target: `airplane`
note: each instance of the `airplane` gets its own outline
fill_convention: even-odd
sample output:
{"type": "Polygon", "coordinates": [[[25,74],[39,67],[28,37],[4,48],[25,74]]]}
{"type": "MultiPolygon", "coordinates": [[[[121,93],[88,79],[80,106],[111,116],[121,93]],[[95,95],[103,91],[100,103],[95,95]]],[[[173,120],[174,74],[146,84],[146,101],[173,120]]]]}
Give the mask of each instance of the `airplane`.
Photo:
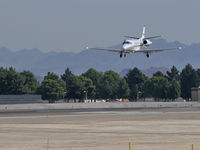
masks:
{"type": "Polygon", "coordinates": [[[122,44],[122,49],[108,48],[92,48],[86,47],[86,49],[102,50],[110,52],[116,52],[120,54],[120,58],[124,57],[122,56],[126,57],[126,54],[135,53],[142,53],[146,54],[147,58],[149,58],[150,54],[156,52],[161,52],[167,50],[179,50],[183,49],[180,47],[172,48],[168,48],[150,49],[142,49],[144,46],[145,48],[151,45],[153,43],[150,40],[150,39],[162,37],[160,36],[145,37],[145,34],[146,26],[144,26],[141,38],[130,36],[125,36],[127,39],[122,44]]]}

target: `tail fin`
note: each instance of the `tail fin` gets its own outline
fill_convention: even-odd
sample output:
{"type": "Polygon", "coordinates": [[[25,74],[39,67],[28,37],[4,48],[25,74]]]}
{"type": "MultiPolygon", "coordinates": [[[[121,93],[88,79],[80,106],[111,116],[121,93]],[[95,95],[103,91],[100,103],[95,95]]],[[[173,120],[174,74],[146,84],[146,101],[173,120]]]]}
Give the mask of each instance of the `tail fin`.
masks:
{"type": "Polygon", "coordinates": [[[142,37],[140,38],[144,39],[145,38],[145,34],[146,26],[143,27],[142,37]]]}

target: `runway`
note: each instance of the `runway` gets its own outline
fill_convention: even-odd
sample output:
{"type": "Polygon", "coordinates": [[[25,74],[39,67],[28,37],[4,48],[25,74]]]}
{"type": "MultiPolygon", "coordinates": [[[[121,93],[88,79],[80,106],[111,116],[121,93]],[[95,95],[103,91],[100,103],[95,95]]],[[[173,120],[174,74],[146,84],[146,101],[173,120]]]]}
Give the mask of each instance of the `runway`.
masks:
{"type": "Polygon", "coordinates": [[[43,110],[39,109],[30,111],[20,111],[0,112],[0,150],[43,150],[47,149],[56,150],[123,150],[128,150],[128,142],[133,142],[133,150],[167,150],[171,149],[178,150],[190,150],[193,143],[195,147],[200,147],[200,110],[198,107],[180,108],[106,108],[97,108],[62,109],[52,109],[52,104],[50,109],[45,109],[43,110]]]}
{"type": "Polygon", "coordinates": [[[0,115],[3,114],[13,114],[18,113],[16,114],[21,114],[36,113],[34,114],[41,113],[60,113],[65,112],[63,113],[80,112],[92,112],[97,111],[95,112],[106,111],[122,111],[143,110],[147,110],[156,109],[160,110],[160,109],[164,110],[177,108],[175,109],[182,109],[200,109],[200,103],[198,102],[131,102],[117,103],[113,102],[115,103],[65,103],[45,104],[25,104],[5,105],[0,105],[0,115]]]}

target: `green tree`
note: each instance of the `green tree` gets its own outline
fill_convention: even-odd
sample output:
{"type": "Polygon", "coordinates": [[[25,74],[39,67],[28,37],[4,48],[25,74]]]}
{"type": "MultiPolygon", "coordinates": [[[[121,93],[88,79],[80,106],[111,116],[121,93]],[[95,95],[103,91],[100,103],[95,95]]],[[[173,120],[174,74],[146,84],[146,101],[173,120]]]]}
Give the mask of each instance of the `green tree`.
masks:
{"type": "Polygon", "coordinates": [[[69,85],[71,82],[71,78],[75,76],[68,67],[65,71],[66,72],[62,75],[61,76],[62,80],[65,81],[66,85],[69,85]]]}
{"type": "Polygon", "coordinates": [[[33,73],[29,71],[24,71],[19,74],[22,76],[24,84],[23,82],[23,91],[21,91],[25,94],[35,94],[37,90],[37,89],[39,86],[39,84],[33,73]]]}
{"type": "Polygon", "coordinates": [[[164,99],[166,100],[169,96],[169,92],[170,84],[166,78],[161,76],[155,76],[145,81],[144,85],[144,89],[145,97],[152,97],[156,98],[156,100],[160,99],[164,99]]]}
{"type": "Polygon", "coordinates": [[[8,89],[7,84],[7,80],[6,82],[7,74],[8,70],[3,68],[2,66],[0,69],[0,94],[7,94],[7,87],[8,89]]]}
{"type": "Polygon", "coordinates": [[[172,66],[171,70],[169,71],[167,71],[167,77],[169,81],[171,81],[175,79],[175,80],[179,81],[180,79],[179,72],[175,66],[172,66]]]}
{"type": "Polygon", "coordinates": [[[89,69],[84,73],[81,75],[90,79],[91,79],[96,89],[95,99],[101,98],[100,97],[100,86],[101,88],[100,83],[101,79],[103,75],[101,72],[99,72],[92,68],[89,69]]]}
{"type": "Polygon", "coordinates": [[[2,78],[1,82],[1,86],[4,88],[1,88],[1,94],[23,94],[23,85],[24,81],[22,77],[19,73],[16,72],[14,68],[10,67],[9,69],[3,69],[3,68],[1,69],[3,76],[0,78],[2,78]]]}
{"type": "Polygon", "coordinates": [[[82,76],[80,76],[79,79],[80,80],[79,83],[80,83],[79,86],[80,84],[81,95],[80,99],[82,100],[86,98],[86,94],[87,96],[87,98],[92,99],[94,99],[96,94],[96,89],[94,85],[93,84],[92,80],[86,77],[82,76]]]}
{"type": "Polygon", "coordinates": [[[196,72],[197,78],[197,82],[196,80],[197,84],[198,88],[200,85],[200,69],[197,69],[196,72]]]}
{"type": "Polygon", "coordinates": [[[129,71],[125,77],[125,79],[129,86],[130,90],[130,97],[135,99],[137,98],[137,94],[140,90],[143,94],[143,85],[145,81],[147,78],[139,69],[135,67],[135,69],[134,67],[131,71],[130,69],[129,71]]]}
{"type": "Polygon", "coordinates": [[[101,91],[100,89],[101,98],[109,99],[110,98],[118,98],[119,84],[121,79],[118,73],[115,72],[110,70],[111,71],[106,71],[103,75],[103,77],[101,79],[101,91]]]}
{"type": "Polygon", "coordinates": [[[171,70],[169,71],[167,71],[167,77],[170,83],[169,96],[168,98],[173,100],[179,97],[180,97],[181,93],[180,78],[179,72],[175,66],[172,66],[171,70]]]}
{"type": "Polygon", "coordinates": [[[82,94],[83,96],[83,91],[85,90],[81,89],[82,86],[83,88],[83,86],[80,81],[78,77],[76,76],[71,76],[69,81],[69,77],[68,80],[67,84],[68,82],[67,89],[67,96],[65,96],[69,99],[75,99],[73,100],[77,99],[81,99],[83,97],[82,94]]]}
{"type": "Polygon", "coordinates": [[[130,90],[128,85],[125,79],[121,79],[119,83],[118,93],[118,97],[121,98],[129,98],[130,94],[130,90]]]}
{"type": "Polygon", "coordinates": [[[48,73],[47,76],[45,76],[39,89],[39,93],[42,95],[42,99],[45,100],[49,100],[50,103],[54,103],[57,100],[63,98],[63,96],[65,89],[65,85],[64,83],[56,74],[52,73],[48,73]]]}
{"type": "Polygon", "coordinates": [[[14,68],[10,67],[9,69],[5,68],[0,68],[0,94],[35,94],[37,89],[39,85],[39,84],[37,81],[37,80],[31,72],[27,71],[22,72],[20,73],[16,72],[14,68]]]}
{"type": "Polygon", "coordinates": [[[189,63],[188,65],[186,65],[184,69],[182,71],[180,75],[181,87],[181,95],[182,97],[187,99],[191,98],[191,88],[197,86],[197,76],[196,72],[189,63]]]}
{"type": "Polygon", "coordinates": [[[66,93],[66,97],[69,101],[69,99],[74,99],[75,101],[76,97],[77,96],[75,96],[77,92],[75,92],[79,89],[77,89],[79,85],[78,80],[78,78],[73,74],[69,68],[68,68],[64,71],[66,72],[62,75],[61,76],[62,80],[65,82],[67,94],[66,93]]]}
{"type": "Polygon", "coordinates": [[[160,71],[158,71],[154,73],[153,76],[162,77],[164,77],[164,74],[160,71]]]}
{"type": "Polygon", "coordinates": [[[173,100],[179,97],[180,97],[181,93],[181,91],[180,82],[174,78],[171,82],[170,80],[169,94],[168,98],[173,100]]]}

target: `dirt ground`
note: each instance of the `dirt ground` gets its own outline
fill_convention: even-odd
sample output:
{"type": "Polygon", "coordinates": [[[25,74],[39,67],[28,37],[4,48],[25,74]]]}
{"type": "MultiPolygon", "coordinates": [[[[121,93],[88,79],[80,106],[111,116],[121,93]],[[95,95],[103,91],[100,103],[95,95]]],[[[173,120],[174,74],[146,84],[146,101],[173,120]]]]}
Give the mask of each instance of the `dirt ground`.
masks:
{"type": "Polygon", "coordinates": [[[128,150],[128,142],[132,142],[132,150],[191,150],[191,144],[194,144],[194,150],[200,150],[200,109],[192,109],[161,109],[117,111],[80,112],[35,113],[23,113],[17,114],[13,113],[7,114],[0,114],[0,150],[47,150],[45,149],[54,150],[128,150]]]}

